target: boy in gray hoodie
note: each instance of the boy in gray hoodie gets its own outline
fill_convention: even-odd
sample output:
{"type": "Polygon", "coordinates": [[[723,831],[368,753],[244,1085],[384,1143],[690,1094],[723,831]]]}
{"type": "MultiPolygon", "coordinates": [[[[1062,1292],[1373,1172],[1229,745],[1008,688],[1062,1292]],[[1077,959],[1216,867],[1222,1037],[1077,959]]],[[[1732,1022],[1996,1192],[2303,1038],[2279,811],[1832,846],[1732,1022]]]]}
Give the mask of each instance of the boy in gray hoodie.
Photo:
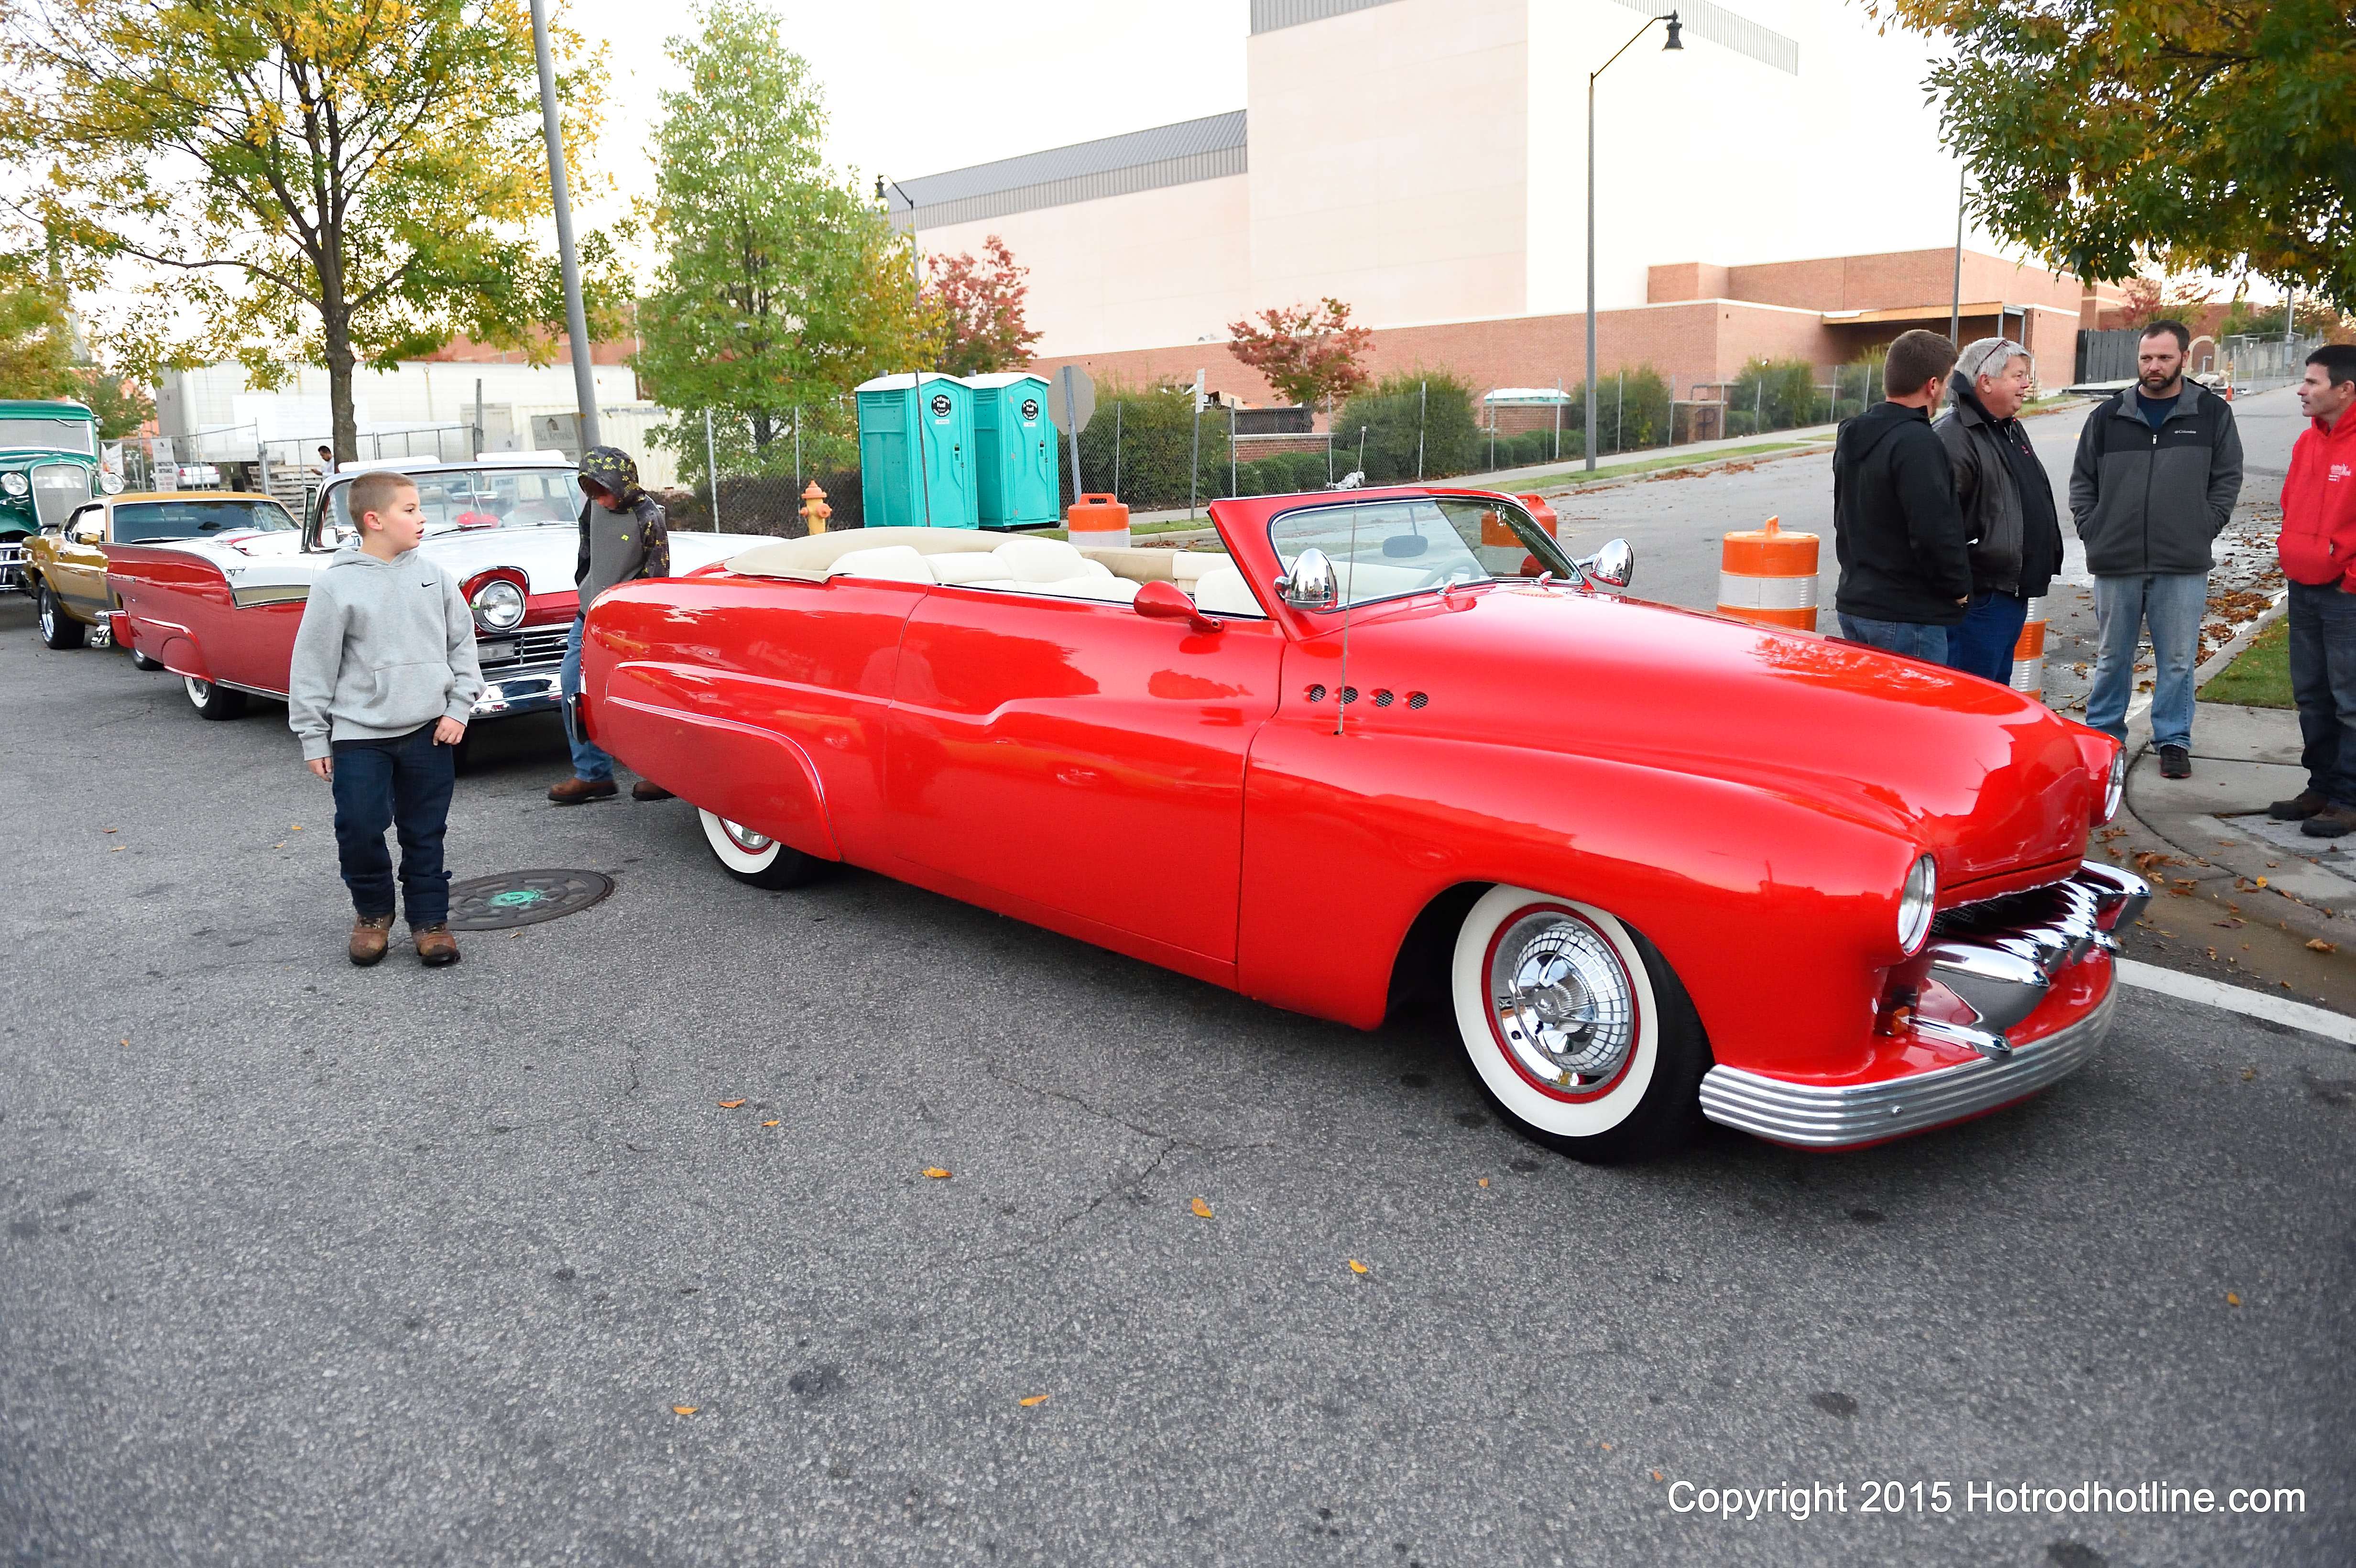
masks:
{"type": "Polygon", "coordinates": [[[383,834],[391,826],[402,848],[400,879],[403,903],[420,962],[432,967],[455,963],[460,954],[447,926],[449,877],[443,861],[447,813],[455,784],[455,753],[482,686],[471,615],[456,582],[417,549],[425,528],[415,483],[401,474],[373,471],[351,484],[348,502],[359,539],[337,552],[308,597],[294,645],[289,694],[290,726],[301,740],[306,766],[332,785],[340,867],[358,914],[347,948],[353,965],[370,965],[384,957],[394,916],[394,877],[383,834]]]}

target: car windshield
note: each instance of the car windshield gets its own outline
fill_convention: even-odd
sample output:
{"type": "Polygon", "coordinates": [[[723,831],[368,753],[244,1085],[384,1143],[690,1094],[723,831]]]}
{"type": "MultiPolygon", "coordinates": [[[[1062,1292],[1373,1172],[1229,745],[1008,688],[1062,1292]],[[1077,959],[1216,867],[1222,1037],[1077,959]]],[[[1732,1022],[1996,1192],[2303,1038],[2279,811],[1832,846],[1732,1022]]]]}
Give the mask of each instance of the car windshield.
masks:
{"type": "Polygon", "coordinates": [[[0,418],[0,449],[32,449],[94,454],[94,426],[86,420],[13,416],[0,418]]]}
{"type": "MultiPolygon", "coordinates": [[[[464,530],[575,525],[583,499],[573,469],[542,464],[522,468],[480,468],[410,475],[417,485],[427,537],[464,530]]],[[[348,507],[351,484],[343,482],[329,491],[329,542],[348,537],[353,523],[348,507]]]]}
{"type": "Polygon", "coordinates": [[[1522,508],[1507,501],[1463,496],[1421,496],[1397,500],[1317,506],[1282,514],[1269,524],[1269,539],[1288,572],[1301,551],[1315,547],[1333,562],[1342,605],[1363,603],[1458,583],[1551,573],[1569,581],[1574,571],[1557,545],[1522,508]]]}
{"type": "Polygon", "coordinates": [[[113,508],[113,539],[119,542],[194,538],[230,531],[273,531],[291,529],[295,526],[291,516],[276,502],[255,499],[196,499],[119,504],[113,508]]]}

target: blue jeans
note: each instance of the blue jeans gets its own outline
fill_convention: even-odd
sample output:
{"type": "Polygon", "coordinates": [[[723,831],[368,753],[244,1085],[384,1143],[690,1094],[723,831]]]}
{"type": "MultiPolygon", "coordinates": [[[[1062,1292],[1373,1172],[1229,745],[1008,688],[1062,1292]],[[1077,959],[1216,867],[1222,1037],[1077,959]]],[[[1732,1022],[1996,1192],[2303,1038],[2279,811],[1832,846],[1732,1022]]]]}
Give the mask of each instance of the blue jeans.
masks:
{"type": "Polygon", "coordinates": [[[412,931],[441,923],[447,918],[449,877],[444,858],[447,814],[455,785],[455,748],[434,743],[430,724],[386,746],[346,742],[334,747],[331,780],[340,869],[360,916],[391,916],[395,911],[395,888],[391,859],[383,837],[388,827],[393,827],[402,849],[400,880],[402,905],[412,931]]]}
{"type": "Polygon", "coordinates": [[[1949,631],[1946,662],[1951,667],[2009,686],[2013,654],[2029,609],[2027,600],[2019,594],[1992,591],[1972,594],[1963,624],[1949,631]]]}
{"type": "Polygon", "coordinates": [[[585,621],[578,614],[571,627],[560,674],[562,694],[565,698],[564,720],[575,775],[582,780],[597,783],[611,782],[614,765],[612,757],[577,731],[571,699],[582,691],[582,649],[585,621]]]}
{"type": "Polygon", "coordinates": [[[1950,629],[1943,625],[1869,619],[1840,613],[1838,617],[1842,636],[1848,640],[1941,665],[1947,663],[1950,629]]]}
{"type": "Polygon", "coordinates": [[[2291,581],[2288,601],[2288,648],[2291,682],[2305,745],[2301,759],[2308,773],[2308,787],[2335,805],[2356,806],[2356,595],[2341,592],[2335,583],[2319,586],[2291,581]]]}
{"type": "Polygon", "coordinates": [[[2126,715],[2135,686],[2135,657],[2142,628],[2148,624],[2157,668],[2150,717],[2155,745],[2190,747],[2195,697],[2192,677],[2198,655],[2200,625],[2206,606],[2206,572],[2139,576],[2100,576],[2095,579],[2098,654],[2088,699],[2086,723],[2121,741],[2126,740],[2126,715]]]}

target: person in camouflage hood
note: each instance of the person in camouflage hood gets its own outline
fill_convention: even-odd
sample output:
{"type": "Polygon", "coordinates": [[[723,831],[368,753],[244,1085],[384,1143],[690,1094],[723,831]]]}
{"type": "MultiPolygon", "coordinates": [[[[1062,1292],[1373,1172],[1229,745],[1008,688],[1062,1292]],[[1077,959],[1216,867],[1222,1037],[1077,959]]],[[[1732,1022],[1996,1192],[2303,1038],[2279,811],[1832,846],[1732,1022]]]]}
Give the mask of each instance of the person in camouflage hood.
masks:
{"type": "MultiPolygon", "coordinates": [[[[619,448],[599,445],[584,453],[576,476],[585,497],[578,523],[580,537],[575,576],[580,605],[569,637],[561,677],[574,775],[550,789],[549,797],[559,805],[614,796],[613,758],[577,731],[571,700],[581,689],[581,653],[586,613],[599,594],[621,582],[670,575],[666,510],[640,487],[636,462],[619,448]]],[[[669,793],[642,779],[633,786],[634,799],[667,799],[669,793]]]]}

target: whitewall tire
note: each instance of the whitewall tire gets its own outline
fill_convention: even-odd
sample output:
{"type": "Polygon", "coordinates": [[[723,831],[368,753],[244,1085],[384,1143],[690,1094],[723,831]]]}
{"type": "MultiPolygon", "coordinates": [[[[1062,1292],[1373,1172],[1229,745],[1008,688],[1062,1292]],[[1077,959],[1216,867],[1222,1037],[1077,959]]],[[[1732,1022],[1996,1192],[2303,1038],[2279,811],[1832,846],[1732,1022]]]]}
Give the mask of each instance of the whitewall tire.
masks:
{"type": "Polygon", "coordinates": [[[808,880],[816,869],[812,859],[757,831],[699,808],[700,819],[707,842],[724,869],[734,879],[755,886],[774,889],[791,887],[808,880]]]}
{"type": "Polygon", "coordinates": [[[209,720],[220,720],[237,718],[247,709],[247,693],[187,675],[184,678],[184,691],[191,704],[202,717],[209,720]]]}
{"type": "Polygon", "coordinates": [[[1498,885],[1476,901],[1460,926],[1450,967],[1451,1012],[1469,1061],[1488,1096],[1523,1130],[1579,1157],[1608,1161],[1664,1152],[1688,1137],[1698,1116],[1698,1083],[1708,1055],[1692,1004],[1655,948],[1605,910],[1524,888],[1498,885]]]}

